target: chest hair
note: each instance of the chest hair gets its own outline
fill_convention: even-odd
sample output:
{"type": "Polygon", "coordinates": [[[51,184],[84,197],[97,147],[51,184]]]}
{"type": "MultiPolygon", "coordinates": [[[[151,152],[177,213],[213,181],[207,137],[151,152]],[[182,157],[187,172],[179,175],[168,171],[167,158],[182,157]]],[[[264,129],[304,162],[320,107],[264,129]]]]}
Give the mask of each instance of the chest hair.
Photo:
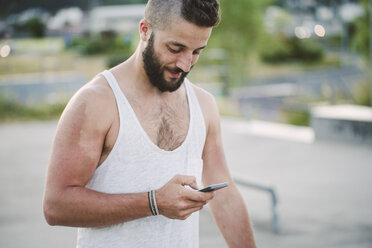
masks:
{"type": "Polygon", "coordinates": [[[157,121],[156,130],[156,144],[161,148],[165,150],[173,150],[180,146],[186,138],[189,124],[189,113],[187,105],[180,109],[173,109],[169,107],[162,107],[160,111],[160,117],[157,121]]]}
{"type": "Polygon", "coordinates": [[[189,108],[187,99],[180,100],[170,103],[166,103],[148,104],[147,106],[133,102],[134,106],[133,107],[139,121],[144,130],[153,143],[163,150],[171,151],[177,148],[182,144],[186,137],[188,132],[190,117],[189,108]]]}

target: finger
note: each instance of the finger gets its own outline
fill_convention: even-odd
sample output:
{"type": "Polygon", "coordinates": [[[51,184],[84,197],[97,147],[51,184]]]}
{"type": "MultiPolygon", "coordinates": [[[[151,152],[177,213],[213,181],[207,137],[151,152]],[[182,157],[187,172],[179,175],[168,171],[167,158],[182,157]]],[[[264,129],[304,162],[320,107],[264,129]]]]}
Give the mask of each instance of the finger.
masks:
{"type": "Polygon", "coordinates": [[[186,200],[187,199],[191,201],[200,202],[206,202],[214,198],[214,192],[201,192],[189,190],[188,189],[185,193],[186,200]]]}
{"type": "Polygon", "coordinates": [[[181,175],[179,175],[175,177],[175,182],[180,184],[184,186],[187,185],[193,188],[194,189],[198,189],[196,181],[196,178],[193,176],[181,175]]]}
{"type": "Polygon", "coordinates": [[[209,201],[213,199],[215,197],[216,193],[215,191],[211,191],[213,192],[208,192],[207,197],[208,197],[207,201],[209,201]]]}
{"type": "Polygon", "coordinates": [[[195,190],[199,190],[199,188],[196,182],[196,179],[193,183],[189,184],[190,187],[195,190]]]}

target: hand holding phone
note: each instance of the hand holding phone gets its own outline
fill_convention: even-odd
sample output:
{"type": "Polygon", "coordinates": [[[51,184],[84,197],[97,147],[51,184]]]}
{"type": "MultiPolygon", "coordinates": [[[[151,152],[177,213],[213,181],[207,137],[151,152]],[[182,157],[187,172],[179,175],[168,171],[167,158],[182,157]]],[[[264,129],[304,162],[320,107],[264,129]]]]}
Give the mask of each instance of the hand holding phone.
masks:
{"type": "Polygon", "coordinates": [[[208,186],[197,191],[202,192],[208,192],[217,190],[228,186],[228,183],[227,182],[223,182],[225,183],[216,184],[208,186]]]}

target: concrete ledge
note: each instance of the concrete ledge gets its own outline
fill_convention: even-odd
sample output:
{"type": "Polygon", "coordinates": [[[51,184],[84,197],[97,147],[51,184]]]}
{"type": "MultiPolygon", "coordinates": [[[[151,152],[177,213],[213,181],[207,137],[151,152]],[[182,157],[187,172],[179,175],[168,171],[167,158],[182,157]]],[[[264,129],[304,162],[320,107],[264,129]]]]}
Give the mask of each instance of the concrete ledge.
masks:
{"type": "Polygon", "coordinates": [[[339,105],[337,106],[323,106],[313,107],[311,110],[311,125],[314,131],[316,139],[323,140],[329,140],[349,142],[368,144],[372,144],[372,108],[363,106],[349,105],[339,105]]]}
{"type": "Polygon", "coordinates": [[[256,120],[252,120],[248,121],[240,119],[235,119],[223,118],[223,126],[229,126],[236,133],[243,134],[247,134],[255,136],[284,140],[311,144],[314,140],[314,133],[311,127],[307,127],[295,126],[291,125],[269,122],[256,120]]]}

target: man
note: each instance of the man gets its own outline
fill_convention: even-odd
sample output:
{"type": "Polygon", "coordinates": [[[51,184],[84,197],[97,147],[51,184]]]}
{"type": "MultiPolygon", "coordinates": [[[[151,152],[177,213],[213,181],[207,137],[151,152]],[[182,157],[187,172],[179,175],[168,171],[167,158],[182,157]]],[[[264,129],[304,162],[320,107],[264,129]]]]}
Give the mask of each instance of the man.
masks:
{"type": "Polygon", "coordinates": [[[44,200],[44,211],[47,222],[52,225],[78,226],[78,247],[198,247],[198,212],[208,202],[219,228],[230,247],[255,247],[248,215],[242,199],[230,176],[226,163],[222,146],[218,111],[214,99],[210,94],[190,83],[185,77],[197,60],[201,51],[205,48],[213,27],[219,22],[219,6],[217,0],[150,0],[146,7],[144,19],[139,24],[140,41],[136,51],[128,60],[110,70],[100,74],[78,91],[68,104],[59,122],[49,164],[44,200]],[[230,186],[217,192],[198,192],[201,181],[206,185],[228,181],[230,186]]]}

